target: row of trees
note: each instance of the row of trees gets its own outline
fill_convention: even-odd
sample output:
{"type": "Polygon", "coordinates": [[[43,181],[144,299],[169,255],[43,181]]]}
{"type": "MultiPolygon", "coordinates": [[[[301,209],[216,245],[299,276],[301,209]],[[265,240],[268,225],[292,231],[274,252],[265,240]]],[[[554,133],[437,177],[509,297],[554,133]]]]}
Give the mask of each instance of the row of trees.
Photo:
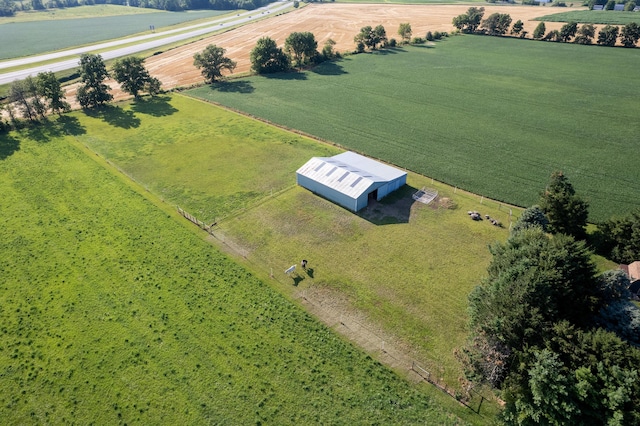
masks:
{"type": "MultiPolygon", "coordinates": [[[[494,13],[484,19],[484,7],[470,7],[466,13],[453,18],[452,23],[456,28],[465,33],[485,34],[495,36],[502,36],[509,33],[524,39],[529,32],[524,31],[524,24],[520,19],[511,26],[512,18],[507,14],[494,13]]],[[[573,42],[579,44],[592,44],[597,33],[593,24],[585,24],[579,27],[576,23],[568,23],[562,26],[560,30],[552,30],[547,32],[545,23],[540,21],[531,36],[537,40],[564,42],[573,42]]],[[[604,46],[615,46],[619,39],[623,46],[628,48],[635,47],[640,39],[640,27],[635,21],[622,26],[607,25],[601,28],[597,35],[596,44],[604,46]]]]}
{"type": "MultiPolygon", "coordinates": [[[[161,91],[161,82],[156,78],[152,77],[144,66],[142,58],[130,57],[115,61],[110,73],[101,56],[93,54],[83,54],[80,59],[80,76],[82,83],[77,90],[76,99],[82,108],[90,108],[106,104],[112,100],[111,88],[104,82],[110,77],[118,82],[123,90],[137,98],[144,92],[154,95],[161,91]]],[[[333,47],[335,42],[329,39],[321,52],[317,52],[317,41],[311,32],[294,32],[287,37],[284,49],[278,47],[273,39],[266,37],[259,39],[250,56],[253,71],[260,74],[289,71],[293,64],[299,68],[334,58],[338,56],[333,47]]],[[[5,108],[8,112],[10,120],[16,127],[20,116],[33,122],[44,118],[48,112],[61,113],[70,109],[59,82],[52,73],[41,73],[37,77],[13,82],[10,88],[9,103],[5,108]]],[[[225,56],[225,49],[214,45],[208,45],[205,50],[194,55],[194,65],[200,69],[206,81],[211,83],[221,79],[225,70],[231,72],[237,67],[236,62],[225,56]]],[[[5,123],[1,122],[3,131],[10,127],[5,123]]]]}
{"type": "MultiPolygon", "coordinates": [[[[313,33],[307,32],[293,32],[286,38],[284,48],[278,47],[275,41],[269,37],[260,38],[250,53],[251,70],[259,74],[265,74],[288,71],[294,66],[301,68],[305,66],[315,64],[338,57],[338,53],[334,51],[335,41],[328,39],[320,53],[317,49],[318,44],[313,33]]],[[[201,72],[207,83],[213,83],[223,78],[223,71],[233,72],[237,65],[236,62],[225,56],[226,49],[215,45],[208,45],[205,50],[194,55],[194,64],[201,72]]]]}
{"type": "Polygon", "coordinates": [[[459,354],[466,367],[468,378],[475,382],[487,383],[500,390],[506,406],[501,419],[509,424],[604,424],[619,425],[640,423],[640,379],[637,367],[640,360],[640,311],[629,299],[627,276],[621,271],[609,271],[598,275],[587,245],[574,237],[584,235],[588,204],[576,195],[574,189],[562,173],[554,173],[547,188],[541,195],[540,206],[534,206],[526,210],[515,225],[507,242],[494,244],[490,248],[493,258],[488,268],[488,277],[469,295],[471,331],[468,344],[459,354]]]}
{"type": "MultiPolygon", "coordinates": [[[[77,88],[76,99],[82,108],[90,108],[110,102],[113,98],[110,87],[104,82],[109,76],[113,77],[121,86],[123,90],[137,98],[144,92],[154,95],[161,91],[161,83],[157,78],[151,77],[143,64],[143,59],[135,57],[129,57],[116,61],[110,74],[101,56],[93,54],[83,54],[80,59],[80,76],[83,83],[77,88]]],[[[8,97],[9,103],[3,107],[9,116],[10,121],[15,127],[19,127],[20,117],[34,123],[45,118],[49,112],[61,114],[70,110],[70,105],[65,99],[65,93],[62,89],[59,81],[52,72],[45,72],[33,77],[15,81],[10,85],[8,97]]],[[[8,123],[0,122],[2,130],[6,130],[10,127],[8,123]]]]}

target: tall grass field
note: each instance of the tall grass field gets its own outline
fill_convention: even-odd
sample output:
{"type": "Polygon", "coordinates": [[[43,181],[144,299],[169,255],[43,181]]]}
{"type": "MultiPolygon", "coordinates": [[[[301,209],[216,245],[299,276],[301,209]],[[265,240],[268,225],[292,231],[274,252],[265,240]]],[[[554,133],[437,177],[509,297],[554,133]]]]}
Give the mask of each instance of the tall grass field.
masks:
{"type": "Polygon", "coordinates": [[[260,280],[205,242],[193,227],[139,187],[84,147],[82,141],[99,136],[93,127],[94,119],[75,113],[34,129],[0,135],[0,277],[0,416],[3,424],[462,424],[457,416],[447,413],[422,392],[336,336],[260,280]]]}
{"type": "Polygon", "coordinates": [[[627,78],[636,74],[640,52],[636,49],[622,49],[475,36],[449,37],[433,46],[409,47],[349,56],[342,60],[323,64],[309,71],[264,77],[258,76],[195,89],[189,93],[310,134],[484,196],[522,206],[536,204],[552,172],[561,169],[569,178],[578,193],[590,202],[590,221],[598,221],[629,212],[640,205],[640,170],[637,166],[640,103],[640,87],[627,78]]]}

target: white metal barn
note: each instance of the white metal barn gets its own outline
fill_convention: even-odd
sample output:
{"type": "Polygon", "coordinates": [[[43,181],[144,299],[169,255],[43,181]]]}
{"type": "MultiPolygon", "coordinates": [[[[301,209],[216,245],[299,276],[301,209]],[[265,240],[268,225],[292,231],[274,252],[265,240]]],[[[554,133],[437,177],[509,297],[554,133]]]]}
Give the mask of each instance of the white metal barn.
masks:
{"type": "Polygon", "coordinates": [[[331,157],[313,157],[296,171],[297,184],[352,211],[356,212],[367,206],[370,199],[380,200],[385,196],[406,184],[407,173],[395,168],[352,152],[347,152],[331,157]]]}

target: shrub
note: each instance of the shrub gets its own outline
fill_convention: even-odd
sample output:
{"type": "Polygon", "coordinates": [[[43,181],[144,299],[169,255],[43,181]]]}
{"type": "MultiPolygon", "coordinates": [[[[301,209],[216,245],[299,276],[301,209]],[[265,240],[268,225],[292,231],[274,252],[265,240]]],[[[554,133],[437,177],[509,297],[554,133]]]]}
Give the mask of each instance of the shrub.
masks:
{"type": "Polygon", "coordinates": [[[424,44],[426,40],[420,37],[416,37],[412,39],[412,44],[424,44]]]}
{"type": "Polygon", "coordinates": [[[434,39],[433,35],[431,31],[428,31],[426,35],[426,40],[429,41],[433,41],[434,39]]]}
{"type": "Polygon", "coordinates": [[[391,38],[388,42],[388,46],[391,47],[396,47],[397,43],[397,42],[395,38],[391,38]]]}

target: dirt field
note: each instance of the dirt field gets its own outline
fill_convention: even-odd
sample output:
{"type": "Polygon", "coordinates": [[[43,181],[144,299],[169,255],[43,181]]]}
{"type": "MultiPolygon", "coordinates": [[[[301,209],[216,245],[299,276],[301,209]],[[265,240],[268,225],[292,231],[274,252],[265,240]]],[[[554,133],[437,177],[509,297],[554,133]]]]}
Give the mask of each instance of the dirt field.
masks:
{"type": "MultiPolygon", "coordinates": [[[[297,31],[308,31],[314,33],[320,51],[326,40],[333,39],[336,43],[335,49],[340,52],[350,51],[355,48],[354,37],[361,27],[368,25],[375,26],[380,24],[384,26],[389,38],[398,38],[397,31],[400,23],[407,22],[411,24],[414,37],[419,36],[424,37],[427,31],[444,31],[451,32],[454,28],[451,24],[453,17],[465,13],[470,5],[389,5],[373,4],[369,5],[329,3],[325,4],[311,4],[296,11],[251,24],[180,47],[149,58],[144,63],[152,75],[160,79],[164,89],[169,89],[201,83],[203,79],[199,71],[193,65],[193,54],[203,50],[208,44],[215,44],[226,49],[228,56],[237,62],[236,74],[250,70],[249,54],[259,38],[266,36],[273,38],[282,47],[286,38],[291,33],[297,31]]],[[[548,7],[483,5],[485,9],[485,17],[493,13],[508,13],[515,23],[520,18],[524,23],[524,29],[531,34],[539,22],[530,19],[559,11],[548,7]]],[[[128,97],[119,90],[116,83],[111,81],[114,97],[118,100],[128,97]]],[[[67,87],[67,96],[70,101],[75,101],[75,87],[67,87]]],[[[546,23],[547,31],[560,28],[562,24],[546,23]]]]}

